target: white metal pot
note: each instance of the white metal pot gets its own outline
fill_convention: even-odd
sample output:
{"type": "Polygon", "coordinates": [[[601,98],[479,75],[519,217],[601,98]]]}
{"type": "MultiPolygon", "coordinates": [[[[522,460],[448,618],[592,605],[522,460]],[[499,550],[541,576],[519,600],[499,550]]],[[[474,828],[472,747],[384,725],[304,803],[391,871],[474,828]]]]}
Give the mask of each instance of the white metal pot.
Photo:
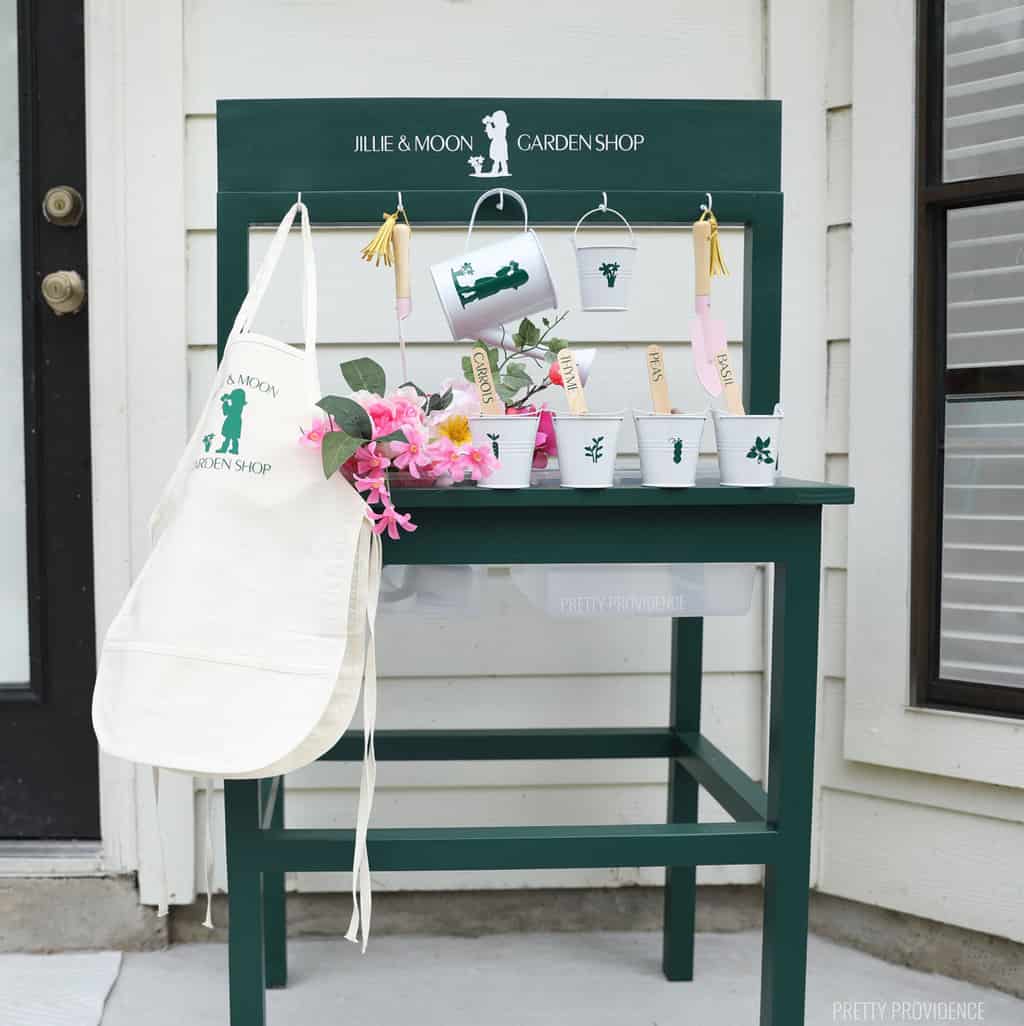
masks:
{"type": "Polygon", "coordinates": [[[706,419],[706,414],[669,414],[634,411],[643,485],[657,487],[690,487],[694,485],[701,439],[706,419]]]}
{"type": "Polygon", "coordinates": [[[517,489],[529,487],[532,464],[540,415],[482,415],[469,418],[474,444],[489,446],[500,464],[491,475],[479,481],[479,487],[499,489],[517,489]]]}
{"type": "Polygon", "coordinates": [[[430,272],[454,339],[482,340],[499,343],[503,324],[558,306],[557,296],[549,267],[537,236],[528,226],[528,214],[525,202],[519,194],[509,189],[493,189],[482,194],[474,205],[466,237],[465,253],[433,265],[430,272]],[[499,193],[515,199],[523,209],[524,226],[521,232],[473,251],[469,249],[477,211],[484,200],[499,193]]]}
{"type": "Polygon", "coordinates": [[[780,407],[776,406],[774,415],[741,415],[729,414],[715,409],[711,411],[715,426],[721,484],[727,486],[772,487],[778,474],[781,455],[781,434],[783,415],[780,407]]]}
{"type": "Polygon", "coordinates": [[[556,413],[553,418],[558,450],[558,459],[562,486],[576,488],[605,488],[612,486],[620,429],[624,414],[589,414],[579,415],[556,413]]]}
{"type": "Polygon", "coordinates": [[[576,224],[572,240],[575,252],[582,309],[588,311],[608,311],[627,310],[629,293],[637,249],[633,232],[629,223],[619,211],[609,207],[605,196],[600,206],[585,213],[576,224]],[[618,245],[582,245],[579,240],[579,230],[584,220],[598,212],[613,214],[623,222],[629,234],[629,243],[618,245]]]}

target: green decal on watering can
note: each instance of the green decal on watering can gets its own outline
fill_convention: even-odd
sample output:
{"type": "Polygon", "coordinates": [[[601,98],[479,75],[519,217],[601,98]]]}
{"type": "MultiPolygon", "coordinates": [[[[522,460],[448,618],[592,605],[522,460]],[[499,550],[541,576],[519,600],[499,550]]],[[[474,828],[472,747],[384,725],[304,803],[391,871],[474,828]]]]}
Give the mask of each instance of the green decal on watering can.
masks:
{"type": "Polygon", "coordinates": [[[460,275],[467,273],[474,273],[470,263],[464,263],[460,269],[453,268],[451,272],[454,286],[460,302],[464,309],[470,303],[493,296],[507,289],[517,290],[529,280],[529,274],[517,261],[513,260],[501,267],[491,275],[485,275],[475,278],[467,284],[460,282],[460,275]]]}

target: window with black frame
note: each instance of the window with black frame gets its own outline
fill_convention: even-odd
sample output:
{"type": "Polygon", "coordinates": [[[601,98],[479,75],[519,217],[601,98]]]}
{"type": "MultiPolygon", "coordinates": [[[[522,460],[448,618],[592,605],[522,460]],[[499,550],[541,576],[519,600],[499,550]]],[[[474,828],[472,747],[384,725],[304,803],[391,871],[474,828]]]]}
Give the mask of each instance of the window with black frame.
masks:
{"type": "Polygon", "coordinates": [[[1024,5],[1015,0],[922,0],[919,9],[915,399],[911,673],[915,703],[1024,717],[1024,5]]]}

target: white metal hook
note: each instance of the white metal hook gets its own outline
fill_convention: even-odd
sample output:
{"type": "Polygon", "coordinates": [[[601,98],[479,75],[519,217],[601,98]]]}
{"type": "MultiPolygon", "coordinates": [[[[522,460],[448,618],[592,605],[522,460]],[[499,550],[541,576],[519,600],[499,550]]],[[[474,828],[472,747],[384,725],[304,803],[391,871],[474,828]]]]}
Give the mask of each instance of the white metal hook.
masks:
{"type": "Polygon", "coordinates": [[[707,204],[701,204],[700,207],[701,211],[710,213],[712,209],[712,196],[708,191],[706,194],[707,200],[707,204]]]}
{"type": "Polygon", "coordinates": [[[598,208],[602,212],[607,212],[608,208],[607,193],[602,190],[602,200],[598,208]]]}
{"type": "Polygon", "coordinates": [[[397,212],[404,212],[403,198],[401,189],[397,194],[397,212]]]}
{"type": "Polygon", "coordinates": [[[498,191],[498,201],[496,207],[497,211],[504,211],[504,201],[505,195],[503,190],[499,188],[498,191]]]}
{"type": "Polygon", "coordinates": [[[297,194],[297,203],[301,205],[302,203],[302,194],[300,190],[297,194]]]}

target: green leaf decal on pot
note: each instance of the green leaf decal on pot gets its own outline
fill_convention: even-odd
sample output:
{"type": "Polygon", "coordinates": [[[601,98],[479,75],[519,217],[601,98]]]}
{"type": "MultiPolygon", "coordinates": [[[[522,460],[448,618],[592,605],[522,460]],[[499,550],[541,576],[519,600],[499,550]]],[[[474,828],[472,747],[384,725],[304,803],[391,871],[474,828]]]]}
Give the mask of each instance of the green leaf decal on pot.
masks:
{"type": "Polygon", "coordinates": [[[760,463],[772,465],[775,461],[771,453],[770,445],[771,441],[770,436],[763,438],[757,435],[755,443],[746,454],[746,458],[754,460],[760,463]]]}
{"type": "Polygon", "coordinates": [[[499,446],[500,434],[494,433],[487,433],[487,436],[490,440],[493,454],[496,459],[500,458],[499,453],[499,446]]]}
{"type": "Polygon", "coordinates": [[[584,447],[585,454],[595,464],[604,456],[603,443],[604,436],[599,436],[592,439],[592,444],[584,447]]]}

